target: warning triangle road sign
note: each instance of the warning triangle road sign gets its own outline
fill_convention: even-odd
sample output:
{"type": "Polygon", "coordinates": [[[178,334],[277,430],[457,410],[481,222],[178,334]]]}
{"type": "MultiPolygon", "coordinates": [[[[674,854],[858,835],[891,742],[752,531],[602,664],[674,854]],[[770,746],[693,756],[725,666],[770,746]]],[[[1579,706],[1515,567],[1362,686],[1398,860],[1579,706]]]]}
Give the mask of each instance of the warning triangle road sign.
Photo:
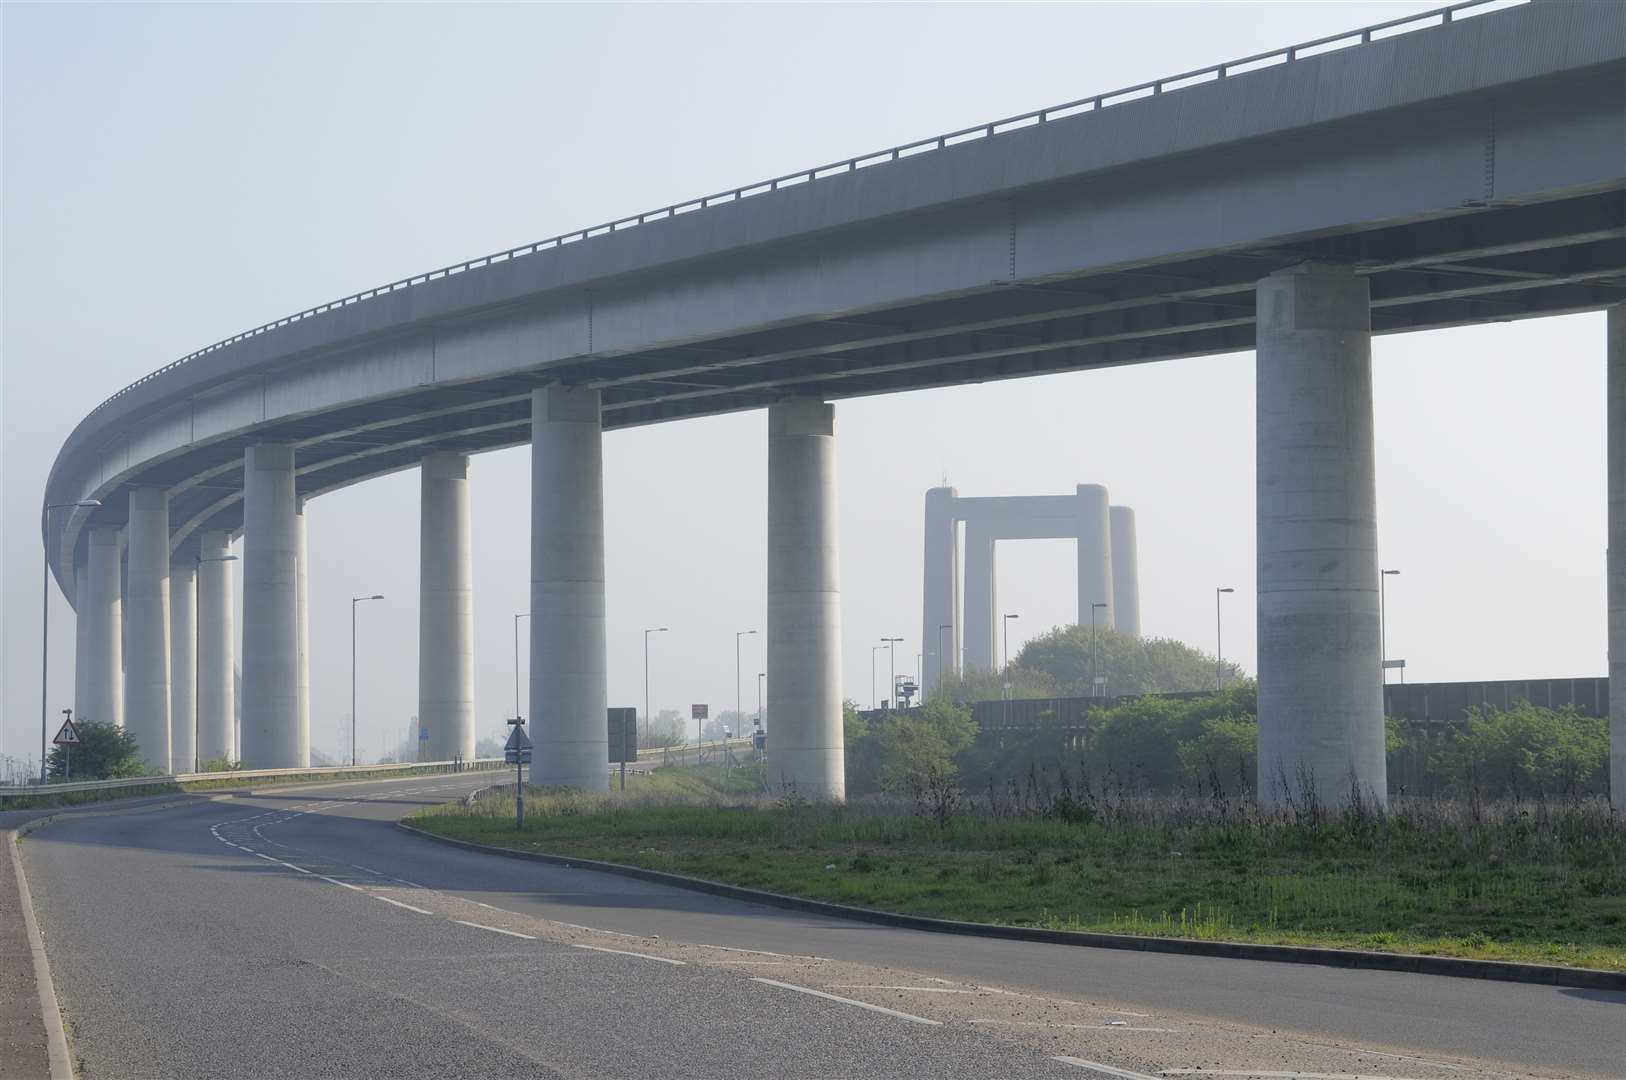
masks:
{"type": "Polygon", "coordinates": [[[64,723],[52,741],[57,745],[75,745],[81,742],[78,731],[69,718],[64,723]]]}
{"type": "Polygon", "coordinates": [[[522,728],[516,726],[511,733],[504,747],[505,751],[511,751],[531,748],[531,741],[522,728]]]}

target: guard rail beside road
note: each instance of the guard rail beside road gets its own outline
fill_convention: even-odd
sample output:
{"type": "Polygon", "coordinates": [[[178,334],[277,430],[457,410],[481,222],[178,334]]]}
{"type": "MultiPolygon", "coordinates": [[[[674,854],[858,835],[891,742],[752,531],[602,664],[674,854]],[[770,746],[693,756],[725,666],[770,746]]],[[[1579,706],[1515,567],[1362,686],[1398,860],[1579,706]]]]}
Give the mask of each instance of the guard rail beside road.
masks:
{"type": "Polygon", "coordinates": [[[0,785],[0,805],[8,798],[50,796],[82,792],[97,792],[221,780],[248,781],[309,776],[363,777],[382,772],[411,772],[432,773],[454,770],[491,770],[504,768],[502,759],[476,759],[465,761],[449,761],[414,763],[387,763],[371,765],[243,770],[178,774],[106,780],[24,785],[0,785]]]}

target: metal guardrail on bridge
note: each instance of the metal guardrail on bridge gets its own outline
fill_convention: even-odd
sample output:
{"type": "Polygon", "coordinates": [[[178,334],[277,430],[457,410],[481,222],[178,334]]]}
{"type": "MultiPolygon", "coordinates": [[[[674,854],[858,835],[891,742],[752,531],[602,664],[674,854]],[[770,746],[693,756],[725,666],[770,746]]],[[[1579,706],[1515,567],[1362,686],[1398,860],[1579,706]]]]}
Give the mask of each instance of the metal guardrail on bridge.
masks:
{"type": "Polygon", "coordinates": [[[48,796],[90,791],[104,791],[219,780],[248,781],[305,776],[318,777],[361,778],[381,772],[419,772],[427,774],[448,771],[460,765],[467,771],[502,769],[505,763],[500,759],[474,759],[466,761],[450,761],[415,763],[386,763],[373,765],[247,770],[178,774],[106,780],[25,785],[0,785],[0,798],[48,796]]]}
{"type": "Polygon", "coordinates": [[[98,405],[92,415],[136,388],[192,360],[237,342],[341,307],[481,267],[553,249],[651,222],[869,167],[1030,126],[1239,75],[1270,66],[1291,63],[1340,49],[1451,23],[1464,14],[1472,16],[1529,4],[1534,0],[1466,0],[1451,5],[1121,88],[764,180],[486,255],[368,289],[273,321],[201,348],[129,384],[98,405]]]}

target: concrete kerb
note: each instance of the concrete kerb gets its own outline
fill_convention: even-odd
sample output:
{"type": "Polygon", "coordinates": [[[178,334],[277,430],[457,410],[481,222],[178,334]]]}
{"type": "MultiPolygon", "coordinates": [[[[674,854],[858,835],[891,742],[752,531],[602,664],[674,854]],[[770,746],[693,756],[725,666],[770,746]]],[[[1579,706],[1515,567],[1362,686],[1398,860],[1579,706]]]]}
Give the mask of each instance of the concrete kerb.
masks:
{"type": "Polygon", "coordinates": [[[19,837],[50,820],[46,817],[27,822],[7,832],[7,847],[17,886],[18,898],[30,951],[41,1017],[46,1035],[50,1080],[73,1080],[74,1074],[61,1007],[56,993],[42,934],[36,918],[17,842],[19,837]]]}
{"type": "Polygon", "coordinates": [[[1626,973],[1549,965],[1305,946],[1225,942],[985,924],[890,912],[798,897],[623,864],[505,848],[456,839],[398,822],[397,828],[433,841],[484,853],[560,866],[601,871],[748,902],[869,923],[948,934],[1085,947],[1206,956],[1455,977],[1620,992],[1626,992],[1626,973]]]}

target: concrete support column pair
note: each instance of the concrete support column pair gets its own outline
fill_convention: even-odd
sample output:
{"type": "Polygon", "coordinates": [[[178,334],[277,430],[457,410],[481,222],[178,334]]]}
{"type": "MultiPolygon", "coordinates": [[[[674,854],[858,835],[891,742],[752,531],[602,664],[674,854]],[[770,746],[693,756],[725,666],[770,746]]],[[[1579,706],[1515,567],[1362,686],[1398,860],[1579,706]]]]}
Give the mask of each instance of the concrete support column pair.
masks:
{"type": "Polygon", "coordinates": [[[305,563],[303,515],[295,496],[293,448],[285,445],[263,444],[245,450],[243,568],[243,690],[240,759],[249,768],[309,767],[308,662],[305,655],[305,563]]]}

